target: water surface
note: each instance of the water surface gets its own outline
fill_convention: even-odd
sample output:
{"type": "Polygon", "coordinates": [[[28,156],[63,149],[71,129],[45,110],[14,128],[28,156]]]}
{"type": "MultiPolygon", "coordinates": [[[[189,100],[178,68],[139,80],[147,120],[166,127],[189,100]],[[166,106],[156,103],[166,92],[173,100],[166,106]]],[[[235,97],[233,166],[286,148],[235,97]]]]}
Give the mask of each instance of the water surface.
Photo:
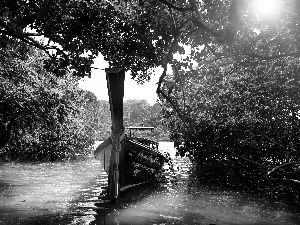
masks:
{"type": "MultiPolygon", "coordinates": [[[[247,193],[227,190],[214,187],[205,187],[196,182],[196,180],[190,177],[188,172],[189,164],[188,160],[178,158],[174,160],[175,167],[179,167],[179,171],[174,172],[180,178],[178,183],[171,182],[149,193],[138,193],[138,195],[133,197],[134,204],[131,204],[130,200],[122,203],[120,207],[110,213],[105,219],[111,224],[130,224],[134,225],[143,224],[157,224],[161,225],[172,224],[193,224],[206,225],[210,224],[227,225],[233,224],[240,225],[295,225],[300,224],[300,212],[299,208],[293,207],[281,202],[269,198],[247,193]]],[[[95,224],[103,224],[100,219],[95,224]]]]}
{"type": "Polygon", "coordinates": [[[167,169],[164,173],[168,178],[165,183],[159,184],[138,192],[132,192],[127,199],[122,202],[115,208],[110,210],[104,209],[98,197],[107,183],[107,176],[99,162],[91,157],[83,161],[47,163],[6,163],[0,164],[0,224],[6,225],[63,224],[88,224],[92,225],[105,224],[147,224],[151,225],[184,224],[213,224],[224,225],[235,224],[252,225],[256,224],[269,225],[295,225],[300,224],[300,218],[299,209],[273,199],[259,196],[252,194],[216,188],[200,185],[190,172],[191,163],[185,158],[174,158],[173,143],[162,143],[160,148],[168,149],[173,159],[174,173],[167,169]]]}
{"type": "Polygon", "coordinates": [[[100,163],[91,158],[81,161],[49,163],[5,163],[0,165],[0,197],[1,201],[0,208],[0,224],[13,224],[25,222],[29,219],[45,215],[55,215],[53,214],[68,212],[71,207],[79,200],[84,198],[85,200],[99,195],[101,189],[107,182],[107,175],[102,169],[100,163]]]}

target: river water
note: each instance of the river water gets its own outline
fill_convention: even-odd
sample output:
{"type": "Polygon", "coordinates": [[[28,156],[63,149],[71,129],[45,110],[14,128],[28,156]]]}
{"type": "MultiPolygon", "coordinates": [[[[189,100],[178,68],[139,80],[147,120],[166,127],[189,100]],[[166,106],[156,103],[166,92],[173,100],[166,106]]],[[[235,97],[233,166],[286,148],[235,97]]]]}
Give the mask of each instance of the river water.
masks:
{"type": "Polygon", "coordinates": [[[91,157],[84,160],[69,162],[45,163],[0,163],[0,224],[6,225],[65,224],[88,224],[92,225],[101,224],[147,224],[151,225],[182,224],[216,224],[220,225],[239,224],[250,225],[254,224],[273,225],[295,225],[300,224],[300,210],[281,202],[252,194],[202,186],[198,184],[190,172],[191,163],[185,158],[175,158],[171,143],[161,143],[161,148],[168,149],[173,159],[175,173],[166,170],[165,175],[170,178],[164,183],[131,194],[131,198],[119,204],[118,208],[105,212],[98,197],[107,185],[107,176],[99,162],[91,157]]]}

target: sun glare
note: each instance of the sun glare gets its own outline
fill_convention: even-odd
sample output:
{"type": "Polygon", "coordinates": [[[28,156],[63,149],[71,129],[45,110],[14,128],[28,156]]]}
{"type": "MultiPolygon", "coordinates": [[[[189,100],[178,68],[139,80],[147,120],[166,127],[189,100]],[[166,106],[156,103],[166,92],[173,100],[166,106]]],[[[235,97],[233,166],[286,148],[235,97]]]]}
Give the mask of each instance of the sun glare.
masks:
{"type": "Polygon", "coordinates": [[[264,16],[268,17],[276,15],[280,10],[281,8],[281,1],[279,0],[256,0],[255,3],[255,8],[257,12],[260,16],[264,16]]]}

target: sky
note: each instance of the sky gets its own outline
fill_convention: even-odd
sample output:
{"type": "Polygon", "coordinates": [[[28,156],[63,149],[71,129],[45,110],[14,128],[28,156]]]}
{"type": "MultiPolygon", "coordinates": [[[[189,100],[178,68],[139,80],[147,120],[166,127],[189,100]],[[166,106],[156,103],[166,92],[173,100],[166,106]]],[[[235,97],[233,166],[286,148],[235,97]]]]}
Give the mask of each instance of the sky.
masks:
{"type": "MultiPolygon", "coordinates": [[[[149,104],[153,105],[156,101],[157,97],[156,92],[156,85],[162,72],[162,68],[158,68],[156,71],[155,76],[151,78],[150,82],[146,82],[142,85],[131,79],[130,72],[126,72],[125,76],[124,93],[124,101],[131,99],[143,100],[144,98],[149,104]]],[[[104,57],[100,56],[95,59],[93,67],[100,69],[93,69],[92,72],[91,78],[86,77],[79,82],[79,87],[86,90],[93,92],[96,96],[98,100],[104,100],[108,101],[108,92],[107,88],[106,75],[104,69],[109,67],[107,62],[102,58],[104,57]]]]}

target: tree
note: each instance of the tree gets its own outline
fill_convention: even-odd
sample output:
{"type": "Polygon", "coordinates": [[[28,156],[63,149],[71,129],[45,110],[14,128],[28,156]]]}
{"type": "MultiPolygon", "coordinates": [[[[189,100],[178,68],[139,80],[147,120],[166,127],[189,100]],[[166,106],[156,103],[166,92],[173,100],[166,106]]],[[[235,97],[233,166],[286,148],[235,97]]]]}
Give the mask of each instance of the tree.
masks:
{"type": "MultiPolygon", "coordinates": [[[[180,153],[188,152],[200,160],[199,164],[208,158],[224,165],[230,165],[243,162],[249,167],[245,173],[252,171],[253,166],[257,168],[256,172],[264,176],[279,164],[291,160],[290,155],[292,151],[294,163],[300,158],[294,148],[297,143],[298,105],[298,69],[297,65],[299,60],[299,31],[298,27],[299,19],[299,1],[282,1],[281,10],[271,20],[254,12],[254,1],[217,1],[213,2],[203,1],[198,8],[202,10],[197,13],[195,7],[183,12],[171,5],[172,10],[181,15],[180,19],[186,19],[185,27],[180,26],[178,38],[172,43],[183,50],[183,45],[189,45],[191,49],[189,54],[182,55],[180,60],[172,57],[176,47],[169,49],[170,57],[168,62],[172,67],[172,71],[168,73],[166,64],[159,81],[157,91],[160,97],[167,123],[172,132],[172,139],[179,141],[184,141],[185,145],[180,149],[180,153]],[[265,165],[263,172],[259,170],[261,165],[265,165]],[[240,152],[248,145],[248,151],[240,152]],[[269,159],[275,164],[270,166],[269,159]],[[280,137],[274,141],[274,135],[280,137]]],[[[178,24],[180,20],[176,20],[174,24],[178,24]]]]}
{"type": "MultiPolygon", "coordinates": [[[[299,158],[299,152],[297,147],[299,143],[298,135],[299,131],[299,88],[298,77],[299,71],[298,67],[299,59],[291,58],[275,58],[271,65],[269,61],[256,64],[232,65],[232,59],[212,58],[211,62],[187,72],[183,69],[179,70],[174,66],[174,73],[169,75],[163,87],[164,93],[168,93],[167,97],[170,101],[163,101],[163,107],[164,113],[168,126],[172,132],[172,139],[184,143],[178,150],[180,154],[189,153],[201,168],[200,170],[203,176],[212,177],[216,180],[223,180],[228,177],[242,183],[242,181],[265,180],[267,176],[275,174],[282,168],[289,168],[287,174],[294,174],[293,182],[298,182],[297,173],[290,171],[294,165],[294,170],[298,172],[299,158]]],[[[286,180],[286,173],[281,171],[281,179],[286,180]]]]}
{"type": "Polygon", "coordinates": [[[240,13],[243,6],[238,0],[217,2],[189,0],[172,2],[162,0],[136,1],[81,1],[58,1],[51,5],[48,1],[17,1],[13,3],[6,1],[1,1],[1,41],[4,46],[8,39],[18,40],[41,49],[47,53],[49,57],[46,61],[46,67],[58,74],[63,74],[67,69],[73,71],[77,75],[82,76],[90,74],[92,59],[100,53],[114,66],[123,67],[131,70],[134,77],[140,74],[137,78],[141,81],[149,79],[149,75],[145,74],[148,69],[161,65],[166,66],[172,59],[172,54],[184,50],[179,44],[190,44],[192,48],[205,45],[207,49],[211,49],[210,45],[221,43],[229,44],[237,32],[240,22],[240,13]],[[35,36],[41,36],[46,38],[44,42],[36,41],[35,36]]]}
{"type": "Polygon", "coordinates": [[[152,106],[145,100],[128,100],[124,102],[124,126],[126,127],[135,126],[139,127],[140,126],[150,127],[148,126],[154,127],[154,131],[153,133],[145,135],[149,138],[150,137],[156,140],[169,140],[169,138],[167,134],[166,128],[163,123],[160,105],[156,103],[152,106]]]}
{"type": "Polygon", "coordinates": [[[147,122],[150,116],[150,109],[151,107],[149,103],[145,100],[128,100],[124,102],[124,122],[125,126],[147,126],[147,122]]]}
{"type": "Polygon", "coordinates": [[[1,40],[2,46],[12,39],[21,41],[39,48],[47,52],[49,57],[46,61],[46,68],[63,75],[67,69],[80,76],[90,73],[92,59],[100,53],[110,62],[110,66],[123,67],[132,71],[133,77],[142,82],[152,77],[146,70],[159,66],[165,68],[158,81],[157,92],[161,100],[166,119],[171,129],[175,129],[174,138],[186,137],[188,149],[205,149],[202,145],[203,140],[212,138],[223,145],[217,147],[219,152],[215,159],[221,161],[225,159],[224,152],[231,155],[231,160],[246,158],[236,154],[234,145],[229,149],[227,140],[242,140],[241,136],[232,136],[231,129],[248,131],[253,133],[257,128],[262,129],[263,124],[269,124],[265,137],[283,127],[285,135],[290,138],[289,127],[296,132],[298,102],[295,100],[297,95],[295,89],[299,80],[296,73],[299,56],[299,1],[293,0],[281,1],[281,11],[269,19],[254,12],[254,0],[200,1],[194,0],[170,1],[165,0],[125,1],[59,1],[52,5],[45,1],[20,1],[13,4],[7,1],[1,2],[1,40]],[[265,73],[272,78],[271,84],[263,86],[258,84],[265,73]],[[185,47],[191,48],[188,56],[181,55],[181,60],[174,58],[175,54],[185,53],[185,47]],[[31,38],[36,35],[43,35],[47,41],[38,42],[31,38]],[[255,81],[251,89],[247,88],[251,81],[255,81]],[[292,88],[285,88],[286,84],[292,84],[292,88]],[[167,71],[168,65],[172,66],[172,71],[167,71]],[[274,121],[269,116],[269,112],[274,116],[274,121]],[[215,136],[219,131],[226,132],[215,136]],[[202,133],[203,138],[196,135],[202,133]],[[236,106],[243,106],[242,110],[236,106]],[[244,105],[242,101],[250,105],[244,105]],[[284,107],[280,108],[282,102],[284,107]]]}
{"type": "MultiPolygon", "coordinates": [[[[146,74],[146,70],[162,65],[166,71],[167,64],[175,64],[173,55],[184,51],[183,45],[191,46],[192,51],[190,57],[179,64],[184,67],[189,67],[191,59],[204,64],[208,55],[216,55],[220,57],[225,57],[234,55],[233,59],[240,63],[248,63],[289,56],[298,57],[298,31],[297,27],[299,2],[295,0],[285,1],[282,5],[282,11],[271,21],[265,21],[263,17],[255,14],[253,9],[255,1],[248,0],[205,1],[190,0],[186,1],[147,0],[143,1],[132,0],[124,1],[59,1],[52,5],[47,1],[17,1],[13,3],[7,1],[1,2],[1,40],[4,46],[7,40],[16,39],[39,48],[46,52],[50,58],[46,60],[46,67],[61,74],[68,70],[72,71],[77,75],[82,76],[90,74],[92,59],[100,53],[109,61],[111,66],[123,67],[132,71],[132,75],[140,81],[149,79],[150,73],[146,74]],[[254,46],[261,42],[274,46],[267,54],[261,49],[254,46]],[[35,41],[34,36],[42,36],[47,39],[43,42],[35,41]],[[281,27],[286,27],[286,31],[282,31],[281,27]]],[[[160,88],[165,77],[165,70],[158,85],[158,94],[164,96],[160,88]]]]}
{"type": "Polygon", "coordinates": [[[1,108],[0,113],[1,125],[10,135],[9,143],[2,149],[2,153],[11,159],[42,160],[53,160],[82,152],[94,143],[94,137],[89,135],[88,128],[83,122],[78,109],[80,109],[84,100],[81,96],[82,92],[77,88],[78,78],[66,74],[63,78],[59,78],[55,75],[45,71],[43,67],[43,63],[45,56],[42,52],[18,42],[11,42],[9,47],[2,49],[0,69],[0,77],[1,81],[0,88],[0,96],[1,108]]]}
{"type": "MultiPolygon", "coordinates": [[[[118,5],[114,5],[107,1],[58,1],[53,4],[46,1],[30,1],[26,2],[22,1],[16,1],[12,3],[8,1],[1,1],[1,16],[0,23],[1,41],[3,48],[10,39],[17,40],[36,47],[46,52],[49,57],[45,63],[46,68],[58,74],[63,74],[68,70],[79,76],[90,75],[92,59],[100,53],[104,55],[114,66],[124,67],[132,70],[133,74],[140,70],[145,71],[150,67],[155,66],[159,60],[158,56],[156,53],[164,43],[160,41],[156,44],[158,48],[154,49],[151,42],[155,40],[151,31],[147,26],[147,22],[142,22],[137,20],[133,21],[131,15],[126,16],[122,11],[118,10],[118,5]],[[41,36],[47,38],[41,42],[33,38],[37,36],[41,36]]],[[[136,2],[132,2],[131,8],[137,10],[141,7],[136,2]]]]}

